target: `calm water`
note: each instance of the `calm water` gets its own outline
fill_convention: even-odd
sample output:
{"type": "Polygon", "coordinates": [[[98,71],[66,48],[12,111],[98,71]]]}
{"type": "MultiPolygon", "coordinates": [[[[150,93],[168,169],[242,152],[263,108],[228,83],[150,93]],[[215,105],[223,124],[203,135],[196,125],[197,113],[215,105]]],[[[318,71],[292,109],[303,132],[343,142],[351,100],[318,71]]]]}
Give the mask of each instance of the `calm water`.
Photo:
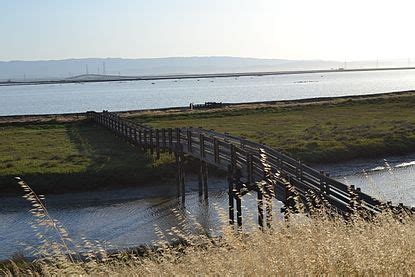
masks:
{"type": "MultiPolygon", "coordinates": [[[[83,236],[91,240],[103,241],[108,249],[121,249],[149,243],[157,239],[154,231],[156,225],[165,230],[178,224],[178,218],[172,213],[172,209],[177,208],[177,201],[173,184],[160,184],[138,189],[130,189],[107,192],[81,193],[62,196],[47,196],[46,202],[52,216],[62,222],[72,238],[78,239],[83,236]]],[[[415,154],[402,157],[391,157],[387,160],[393,169],[392,173],[386,169],[383,160],[363,160],[331,166],[317,165],[317,167],[331,173],[336,178],[360,186],[362,190],[382,199],[392,200],[396,203],[402,202],[415,206],[415,154]],[[368,176],[363,175],[361,170],[367,170],[368,176]]],[[[29,224],[33,220],[28,211],[30,207],[24,200],[13,198],[1,198],[0,203],[0,259],[8,258],[17,253],[30,254],[24,250],[27,245],[34,245],[38,243],[29,224]]],[[[227,196],[225,179],[209,179],[209,203],[199,199],[197,191],[197,181],[192,178],[187,181],[186,217],[189,226],[194,226],[193,219],[200,223],[214,235],[220,231],[218,227],[223,221],[220,216],[222,209],[226,221],[227,211],[227,196]]],[[[243,210],[244,218],[254,223],[256,207],[255,195],[248,195],[243,198],[243,210]]],[[[276,202],[274,211],[279,210],[281,204],[276,202]]]]}
{"type": "Polygon", "coordinates": [[[206,101],[225,102],[243,102],[296,99],[326,96],[335,96],[365,94],[415,89],[415,70],[403,70],[401,71],[354,72],[288,75],[253,77],[176,80],[122,82],[77,84],[21,86],[12,86],[0,87],[0,115],[37,114],[82,112],[93,110],[99,111],[105,109],[113,111],[155,108],[178,106],[187,106],[190,102],[201,103],[206,101]]]}

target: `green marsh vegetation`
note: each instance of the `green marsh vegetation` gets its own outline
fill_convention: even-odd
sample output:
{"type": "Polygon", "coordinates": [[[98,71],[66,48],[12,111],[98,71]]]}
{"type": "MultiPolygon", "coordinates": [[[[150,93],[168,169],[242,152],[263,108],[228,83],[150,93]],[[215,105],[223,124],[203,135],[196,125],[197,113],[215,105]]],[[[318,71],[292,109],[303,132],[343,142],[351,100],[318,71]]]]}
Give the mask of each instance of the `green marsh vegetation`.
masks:
{"type": "MultiPolygon", "coordinates": [[[[14,176],[22,176],[31,183],[40,193],[63,192],[111,187],[121,187],[125,185],[135,185],[161,179],[159,169],[165,167],[166,154],[160,160],[156,161],[148,154],[140,151],[127,143],[116,137],[108,130],[84,120],[65,123],[32,123],[4,124],[0,125],[0,190],[4,193],[16,193],[14,176]]],[[[161,172],[166,172],[169,168],[164,168],[161,172]]]]}
{"type": "Polygon", "coordinates": [[[221,109],[222,110],[184,112],[166,115],[160,114],[153,115],[149,113],[132,117],[136,121],[148,124],[154,127],[181,127],[190,126],[211,129],[221,132],[227,132],[233,135],[245,137],[250,140],[265,144],[288,153],[303,161],[312,163],[329,162],[336,162],[356,158],[407,153],[415,150],[415,94],[411,93],[406,95],[391,95],[387,97],[372,97],[361,99],[350,99],[344,98],[323,103],[313,102],[294,105],[271,105],[264,107],[257,105],[257,107],[221,109]]]}

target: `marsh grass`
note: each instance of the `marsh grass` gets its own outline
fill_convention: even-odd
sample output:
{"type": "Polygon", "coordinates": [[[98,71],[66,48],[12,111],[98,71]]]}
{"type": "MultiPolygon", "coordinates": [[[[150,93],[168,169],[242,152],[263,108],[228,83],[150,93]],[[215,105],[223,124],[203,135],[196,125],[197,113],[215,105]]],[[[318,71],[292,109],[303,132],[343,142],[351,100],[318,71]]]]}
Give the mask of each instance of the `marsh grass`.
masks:
{"type": "Polygon", "coordinates": [[[154,127],[185,127],[189,126],[213,129],[219,132],[228,132],[233,135],[245,137],[250,140],[268,145],[286,152],[306,162],[331,162],[358,158],[407,153],[415,150],[415,113],[413,109],[415,102],[415,95],[392,95],[387,98],[378,98],[362,100],[356,99],[347,101],[341,100],[333,100],[331,104],[325,103],[297,104],[296,106],[272,106],[252,108],[248,105],[239,109],[235,108],[227,110],[226,108],[212,111],[197,111],[181,112],[174,114],[137,114],[133,119],[138,122],[146,123],[154,127]]]}
{"type": "MultiPolygon", "coordinates": [[[[299,203],[297,211],[293,211],[284,221],[276,213],[268,227],[237,231],[229,226],[226,212],[218,208],[222,223],[221,236],[211,238],[193,216],[182,210],[172,210],[180,224],[167,230],[162,230],[156,226],[155,231],[159,238],[152,247],[148,247],[138,255],[136,251],[121,251],[115,254],[108,254],[100,243],[82,238],[82,245],[75,245],[62,225],[51,217],[43,203],[44,198],[38,195],[23,181],[19,179],[19,183],[25,192],[25,197],[32,205],[31,212],[35,219],[34,230],[41,243],[36,253],[38,259],[32,263],[11,262],[1,270],[5,276],[60,276],[64,275],[95,276],[156,276],[245,275],[250,276],[279,275],[388,275],[392,274],[410,276],[415,273],[415,222],[412,216],[405,214],[396,215],[387,210],[368,221],[357,213],[346,220],[328,213],[324,204],[308,216],[297,212],[305,207],[299,203]]],[[[264,193],[272,192],[272,182],[286,182],[284,176],[266,171],[266,179],[260,185],[264,193]]],[[[262,151],[261,158],[265,168],[267,162],[266,153],[262,151]]],[[[246,222],[245,225],[256,226],[256,222],[246,222]]]]}
{"type": "Polygon", "coordinates": [[[77,121],[66,123],[42,123],[0,124],[0,191],[3,193],[17,194],[21,192],[15,186],[14,176],[22,176],[39,193],[57,193],[110,188],[118,188],[124,186],[134,186],[175,175],[169,164],[173,159],[168,155],[163,154],[161,160],[156,160],[149,154],[139,150],[117,137],[112,133],[104,128],[87,121],[77,121]]]}

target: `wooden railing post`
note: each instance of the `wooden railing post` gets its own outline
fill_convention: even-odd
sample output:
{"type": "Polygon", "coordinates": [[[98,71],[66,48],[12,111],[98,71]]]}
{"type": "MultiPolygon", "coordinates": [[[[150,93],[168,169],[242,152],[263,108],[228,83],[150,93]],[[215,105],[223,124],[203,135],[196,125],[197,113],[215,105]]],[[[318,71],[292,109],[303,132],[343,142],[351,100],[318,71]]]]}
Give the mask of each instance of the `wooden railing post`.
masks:
{"type": "Polygon", "coordinates": [[[150,152],[152,156],[154,153],[154,147],[153,134],[153,130],[151,129],[150,128],[149,132],[150,148],[150,152]]]}
{"type": "Polygon", "coordinates": [[[203,181],[204,199],[208,199],[208,167],[206,161],[202,161],[202,169],[203,181]]]}
{"type": "Polygon", "coordinates": [[[252,184],[253,182],[253,155],[249,153],[247,153],[246,161],[247,163],[247,182],[248,184],[252,184]]]}
{"type": "Polygon", "coordinates": [[[155,130],[156,134],[155,132],[156,138],[155,136],[156,144],[156,158],[159,159],[160,159],[160,133],[159,135],[160,130],[158,129],[155,130]]]}
{"type": "Polygon", "coordinates": [[[233,168],[231,168],[234,173],[236,169],[236,149],[234,145],[232,144],[230,144],[230,159],[231,167],[233,168]]]}
{"type": "Polygon", "coordinates": [[[320,189],[319,193],[320,197],[323,202],[324,203],[327,198],[330,194],[330,187],[327,183],[326,177],[327,179],[326,173],[325,175],[324,171],[320,171],[319,189],[320,189]]]}
{"type": "Polygon", "coordinates": [[[194,152],[192,150],[192,132],[189,130],[187,130],[187,146],[189,153],[190,153],[194,152]]]}
{"type": "Polygon", "coordinates": [[[229,199],[228,203],[229,213],[229,223],[230,225],[234,225],[234,185],[232,173],[232,167],[230,164],[228,167],[228,174],[227,178],[228,182],[228,195],[229,199]]]}
{"type": "Polygon", "coordinates": [[[176,143],[177,145],[181,145],[181,132],[180,128],[176,128],[176,143]]]}
{"type": "Polygon", "coordinates": [[[181,188],[180,184],[181,178],[181,174],[180,155],[178,151],[175,151],[174,153],[176,164],[176,182],[177,192],[177,196],[179,199],[181,192],[181,188]]]}
{"type": "Polygon", "coordinates": [[[202,158],[205,158],[206,156],[205,150],[204,135],[201,133],[199,136],[200,150],[200,154],[202,158]]]}
{"type": "Polygon", "coordinates": [[[134,145],[138,145],[138,131],[135,127],[133,130],[134,136],[134,145]]]}
{"type": "Polygon", "coordinates": [[[241,197],[239,193],[240,191],[239,177],[237,166],[237,156],[236,147],[232,144],[230,144],[230,153],[231,157],[230,158],[231,162],[228,168],[228,173],[230,182],[233,183],[229,186],[229,190],[231,190],[230,195],[229,204],[231,204],[231,200],[232,201],[232,205],[230,205],[230,212],[232,207],[232,213],[229,214],[232,216],[232,220],[230,218],[230,222],[232,221],[232,225],[234,221],[234,213],[233,208],[234,210],[233,202],[235,198],[236,203],[237,213],[237,223],[238,227],[242,227],[242,212],[241,197]]]}
{"type": "Polygon", "coordinates": [[[180,161],[180,171],[181,181],[180,179],[181,187],[181,201],[184,208],[185,202],[185,196],[186,192],[185,187],[185,177],[184,164],[184,160],[183,145],[179,144],[180,161]]]}
{"type": "Polygon", "coordinates": [[[127,123],[126,128],[126,140],[129,142],[131,142],[131,128],[127,123]]]}
{"type": "Polygon", "coordinates": [[[199,192],[199,197],[202,197],[203,193],[203,161],[200,160],[199,163],[198,178],[198,182],[199,188],[198,186],[199,192]]]}
{"type": "Polygon", "coordinates": [[[168,133],[169,149],[169,150],[170,155],[173,151],[173,141],[172,128],[170,128],[168,129],[168,133]]]}
{"type": "Polygon", "coordinates": [[[217,138],[214,138],[213,141],[214,159],[215,163],[219,164],[220,163],[219,148],[219,144],[217,138]]]}
{"type": "Polygon", "coordinates": [[[138,129],[138,143],[141,149],[145,149],[143,147],[142,134],[142,130],[140,129],[138,129]]]}
{"type": "Polygon", "coordinates": [[[257,194],[257,206],[258,220],[258,224],[260,229],[263,229],[264,225],[264,221],[263,214],[264,214],[263,207],[263,196],[262,192],[261,187],[258,187],[257,194]]]}
{"type": "Polygon", "coordinates": [[[167,147],[166,140],[166,130],[164,127],[162,130],[162,145],[163,151],[166,151],[167,147]]]}

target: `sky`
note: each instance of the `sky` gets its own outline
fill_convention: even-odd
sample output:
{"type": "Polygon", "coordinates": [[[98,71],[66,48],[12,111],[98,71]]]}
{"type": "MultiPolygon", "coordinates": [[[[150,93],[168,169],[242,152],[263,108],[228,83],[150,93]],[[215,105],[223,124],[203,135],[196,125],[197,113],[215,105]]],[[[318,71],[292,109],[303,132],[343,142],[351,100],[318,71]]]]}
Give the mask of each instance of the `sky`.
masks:
{"type": "Polygon", "coordinates": [[[415,13],[415,1],[403,0],[385,1],[379,0],[200,0],[0,0],[0,60],[33,60],[102,57],[145,58],[153,57],[192,56],[229,56],[269,58],[338,60],[342,61],[402,58],[415,58],[415,38],[413,17],[415,13]]]}

